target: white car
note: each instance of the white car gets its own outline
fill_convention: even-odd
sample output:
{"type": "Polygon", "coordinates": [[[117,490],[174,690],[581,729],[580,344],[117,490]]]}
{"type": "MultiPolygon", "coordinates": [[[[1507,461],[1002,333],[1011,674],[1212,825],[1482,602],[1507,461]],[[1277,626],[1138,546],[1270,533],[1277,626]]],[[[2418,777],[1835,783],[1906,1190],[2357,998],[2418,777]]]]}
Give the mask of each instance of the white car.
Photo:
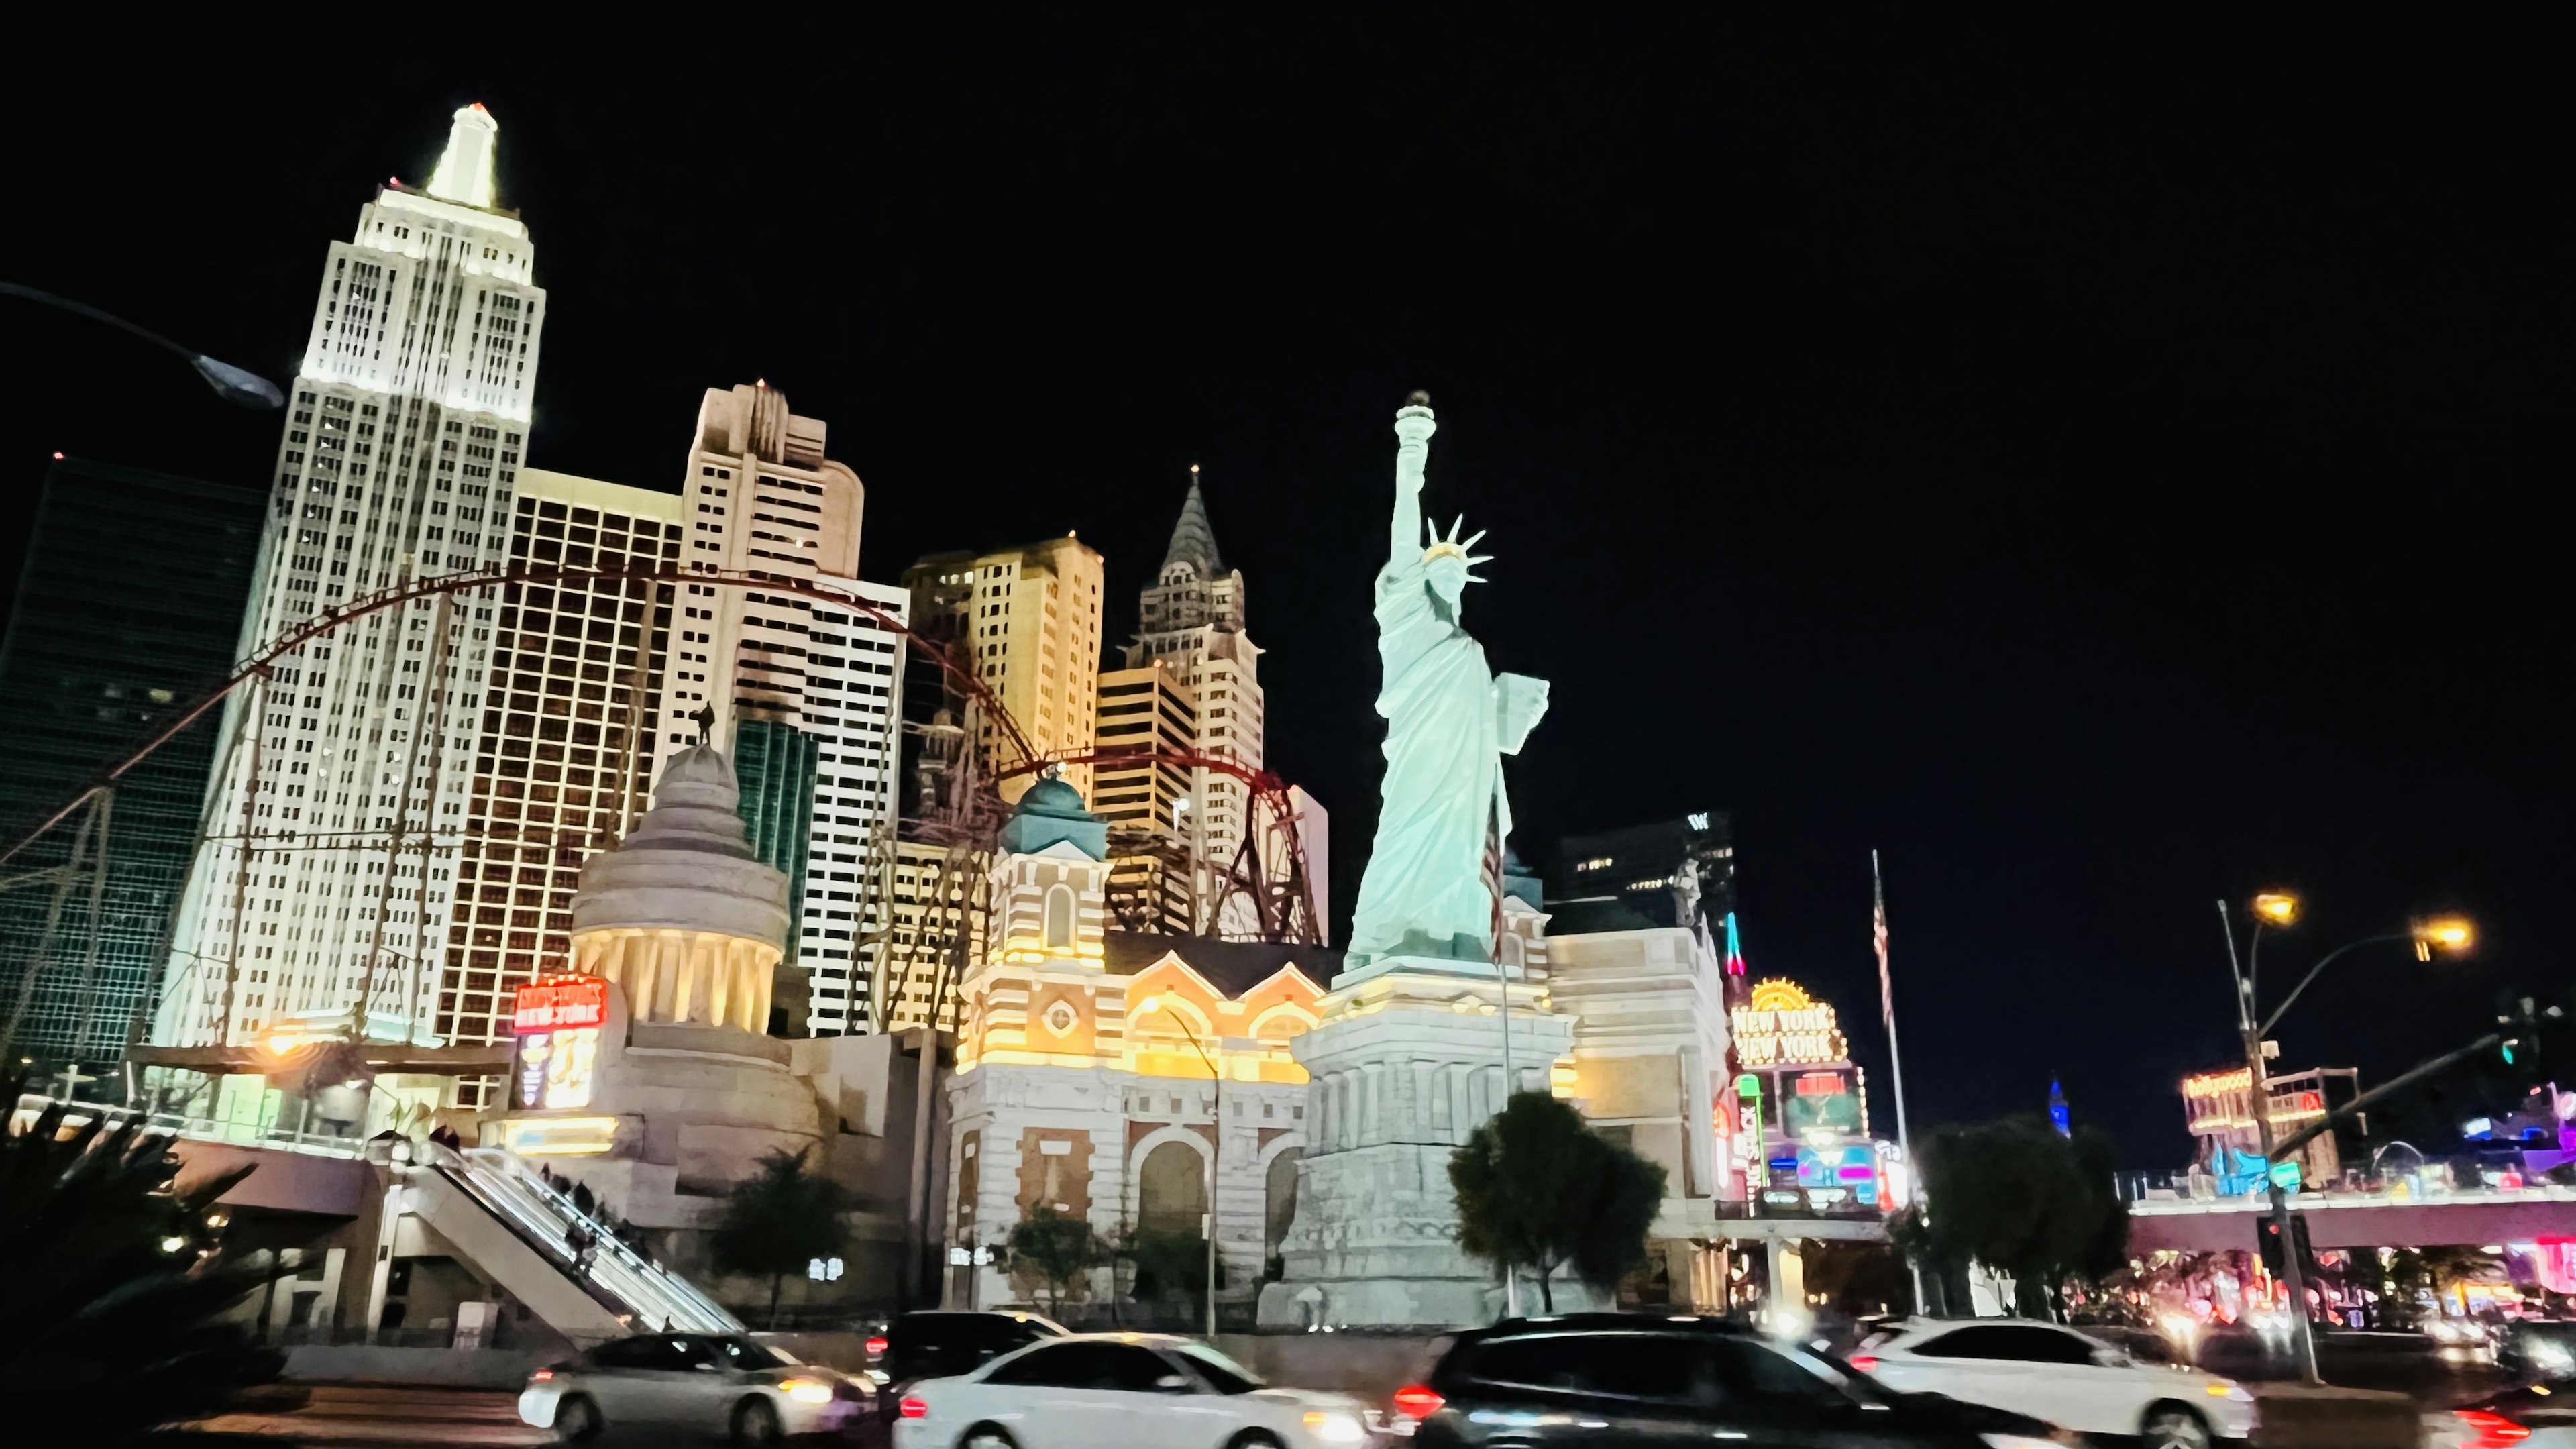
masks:
{"type": "Polygon", "coordinates": [[[2231,1379],[2185,1368],[2138,1362],[2122,1349],[2064,1327],[2024,1320],[1946,1321],[1915,1320],[1864,1341],[1848,1361],[1889,1387],[1904,1392],[1929,1392],[2030,1415],[2086,1435],[2136,1436],[2149,1449],[2204,1449],[2221,1440],[2248,1440],[2255,1424],[2252,1394],[2231,1379]]]}
{"type": "Polygon", "coordinates": [[[893,1449],[1343,1449],[1359,1449],[1372,1438],[1366,1405],[1346,1395],[1268,1387],[1253,1373],[1213,1349],[1184,1338],[1143,1334],[1085,1334],[1045,1340],[1000,1357],[962,1376],[922,1381],[901,1396],[893,1429],[893,1449]]]}
{"type": "Polygon", "coordinates": [[[777,1348],[740,1336],[658,1332],[604,1343],[570,1361],[534,1371],[518,1399],[519,1416],[526,1425],[553,1429],[562,1441],[592,1440],[610,1425],[625,1427],[647,1424],[728,1433],[737,1444],[771,1444],[788,1435],[839,1431],[869,1411],[873,1387],[833,1370],[803,1364],[777,1348]]]}

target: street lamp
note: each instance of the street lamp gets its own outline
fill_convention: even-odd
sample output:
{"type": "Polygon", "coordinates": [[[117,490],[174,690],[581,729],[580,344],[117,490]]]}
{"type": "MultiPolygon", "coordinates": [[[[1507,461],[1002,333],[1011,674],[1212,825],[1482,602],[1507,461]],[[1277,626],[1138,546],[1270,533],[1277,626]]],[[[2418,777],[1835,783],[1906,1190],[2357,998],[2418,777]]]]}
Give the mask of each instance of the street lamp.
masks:
{"type": "Polygon", "coordinates": [[[1223,1137],[1222,1091],[1223,1075],[1182,1012],[1174,1008],[1178,999],[1166,993],[1149,997],[1144,1004],[1147,1010],[1162,1009],[1175,1021],[1210,1072],[1213,1085],[1212,1110],[1215,1122],[1206,1169],[1206,1213],[1203,1227],[1206,1249],[1205,1290],[1206,1332],[1212,1341],[1217,1332],[1217,1255],[1215,1234],[1217,1191],[1217,1161],[1223,1137]]]}
{"type": "Polygon", "coordinates": [[[2260,937],[2267,925],[2284,930],[2298,922],[2302,904],[2294,894],[2276,891],[2259,894],[2249,902],[2248,913],[2253,919],[2245,961],[2239,965],[2231,911],[2224,899],[2218,902],[2237,1001],[2240,1032],[2248,1070],[2249,1103],[2263,1157],[2270,1214],[2282,1250],[2283,1276],[2289,1293],[2293,1336],[2305,1382],[2320,1384],[2312,1325],[2306,1309],[2304,1265],[2297,1249],[2287,1191],[2274,1162],[2275,1146],[2263,1044],[2283,1015],[2332,961],[2362,946],[2401,941],[2413,941],[2419,960],[2429,960],[2435,950],[2458,955],[2474,942],[2474,929],[2465,918],[2453,916],[2416,920],[2406,931],[2373,935],[2346,943],[2320,957],[2270,1015],[2256,1021],[2260,937]]]}
{"type": "Polygon", "coordinates": [[[187,359],[193,369],[220,398],[237,406],[258,410],[274,410],[284,407],[284,395],[276,385],[257,374],[193,350],[100,309],[25,286],[0,282],[0,296],[11,296],[49,306],[116,328],[187,359]]]}

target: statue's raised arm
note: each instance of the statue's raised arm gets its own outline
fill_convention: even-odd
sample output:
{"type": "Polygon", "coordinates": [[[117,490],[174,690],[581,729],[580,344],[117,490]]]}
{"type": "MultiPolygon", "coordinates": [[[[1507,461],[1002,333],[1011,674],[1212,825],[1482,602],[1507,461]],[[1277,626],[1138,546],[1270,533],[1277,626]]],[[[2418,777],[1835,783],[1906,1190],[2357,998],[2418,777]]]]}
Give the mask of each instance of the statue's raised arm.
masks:
{"type": "Polygon", "coordinates": [[[1395,428],[1399,441],[1396,470],[1395,497],[1390,527],[1387,568],[1400,571],[1419,565],[1424,543],[1420,497],[1424,482],[1429,440],[1437,429],[1427,393],[1416,391],[1398,413],[1395,428]]]}

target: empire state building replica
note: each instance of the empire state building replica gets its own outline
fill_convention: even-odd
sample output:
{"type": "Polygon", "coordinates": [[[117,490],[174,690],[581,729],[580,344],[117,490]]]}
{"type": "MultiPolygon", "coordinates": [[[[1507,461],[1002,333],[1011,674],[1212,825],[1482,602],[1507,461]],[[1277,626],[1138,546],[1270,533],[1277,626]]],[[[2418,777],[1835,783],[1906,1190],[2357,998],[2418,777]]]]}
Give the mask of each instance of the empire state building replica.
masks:
{"type": "MultiPolygon", "coordinates": [[[[228,700],[202,842],[163,986],[153,1039],[171,1045],[234,1044],[281,1031],[410,1041],[424,1036],[450,909],[495,605],[489,596],[442,595],[375,612],[299,646],[228,700]]],[[[417,579],[494,570],[507,559],[514,484],[524,455],[545,309],[526,226],[497,203],[497,121],[478,104],[455,111],[445,147],[425,186],[390,180],[361,208],[352,238],[331,243],[276,462],[273,498],[240,645],[245,657],[350,600],[417,579]]]]}

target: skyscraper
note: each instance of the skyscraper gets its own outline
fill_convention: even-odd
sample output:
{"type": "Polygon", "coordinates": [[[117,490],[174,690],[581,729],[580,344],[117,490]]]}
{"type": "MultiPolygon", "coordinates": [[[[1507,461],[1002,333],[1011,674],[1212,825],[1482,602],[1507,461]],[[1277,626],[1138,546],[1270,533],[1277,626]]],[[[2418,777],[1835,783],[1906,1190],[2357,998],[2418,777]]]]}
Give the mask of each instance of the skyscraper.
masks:
{"type": "MultiPolygon", "coordinates": [[[[865,933],[877,929],[861,879],[892,856],[905,640],[866,613],[790,593],[683,583],[673,588],[672,650],[658,703],[664,756],[699,740],[702,720],[707,737],[730,748],[741,789],[741,807],[756,854],[790,878],[792,948],[779,984],[776,1025],[793,1034],[844,1035],[867,1029],[870,977],[857,958],[865,933]]],[[[791,413],[785,397],[762,383],[705,393],[686,470],[677,556],[684,566],[752,574],[839,593],[904,621],[911,592],[857,578],[865,488],[851,468],[826,456],[826,423],[791,413]]]]}
{"type": "MultiPolygon", "coordinates": [[[[515,987],[566,964],[573,892],[583,859],[611,843],[648,803],[660,721],[653,709],[665,666],[671,613],[665,585],[569,580],[551,584],[511,583],[502,588],[477,740],[470,759],[472,785],[435,1005],[436,1034],[452,1041],[509,1040],[515,987]]],[[[647,569],[678,558],[683,531],[679,496],[536,469],[520,475],[510,555],[513,563],[647,569]]]]}
{"type": "Polygon", "coordinates": [[[1682,818],[1595,834],[1566,837],[1560,842],[1545,887],[1551,937],[1675,926],[1691,927],[1721,952],[1726,944],[1726,921],[1735,909],[1735,868],[1729,816],[1722,812],[1700,812],[1682,818]]]}
{"type": "Polygon", "coordinates": [[[1200,915],[1201,872],[1188,847],[1189,810],[1197,801],[1197,777],[1205,771],[1154,755],[1187,755],[1200,748],[1196,695],[1165,663],[1154,661],[1101,674],[1093,812],[1107,823],[1112,865],[1105,898],[1111,929],[1173,935],[1194,935],[1200,915]],[[1140,756],[1132,762],[1110,758],[1127,752],[1140,756]]]}
{"type": "MultiPolygon", "coordinates": [[[[0,732],[10,759],[0,838],[12,838],[74,795],[169,709],[186,704],[229,673],[267,509],[260,491],[77,460],[57,460],[45,475],[0,659],[0,732]]],[[[1,872],[10,882],[0,893],[0,1057],[31,1056],[45,1072],[68,1061],[95,1070],[117,1059],[162,970],[169,928],[203,811],[217,730],[208,718],[176,736],[115,784],[112,797],[57,827],[1,872]]]]}
{"type": "MultiPolygon", "coordinates": [[[[1069,533],[1062,538],[979,554],[960,552],[927,556],[905,572],[903,581],[912,592],[915,627],[931,637],[964,641],[970,664],[1011,715],[1036,751],[1049,755],[1089,750],[1093,742],[1099,668],[1102,654],[1101,592],[1103,557],[1069,533]]],[[[996,722],[985,720],[977,742],[987,763],[1014,764],[996,722]]],[[[1092,779],[1088,765],[1070,765],[1063,776],[1087,796],[1092,779]]],[[[1004,801],[1014,801],[1035,777],[1022,775],[1000,782],[1004,801]]]]}
{"type": "MultiPolygon", "coordinates": [[[[1245,634],[1245,591],[1241,571],[1225,569],[1218,552],[1194,464],[1188,491],[1155,582],[1142,591],[1139,636],[1125,651],[1129,668],[1161,663],[1196,696],[1197,724],[1193,748],[1201,754],[1260,769],[1264,750],[1264,699],[1257,672],[1258,649],[1245,634]]],[[[1212,903],[1217,897],[1212,881],[1229,867],[1252,825],[1250,791],[1232,774],[1199,767],[1192,771],[1191,797],[1176,830],[1203,878],[1197,898],[1212,903]]],[[[1196,934],[1241,934],[1250,922],[1200,920],[1193,928],[1196,934]]]]}
{"type": "MultiPolygon", "coordinates": [[[[370,1034],[406,1037],[424,1029],[449,914],[496,605],[489,597],[444,596],[370,614],[277,660],[266,684],[237,691],[225,714],[222,765],[207,812],[215,825],[193,871],[154,1036],[164,1043],[240,1042],[277,1017],[365,1019],[370,1034]]],[[[426,188],[389,182],[361,210],[354,238],[331,245],[285,428],[240,651],[247,654],[337,605],[405,580],[490,569],[505,560],[546,308],[525,226],[495,203],[496,122],[478,104],[456,112],[447,145],[426,188]]]]}

